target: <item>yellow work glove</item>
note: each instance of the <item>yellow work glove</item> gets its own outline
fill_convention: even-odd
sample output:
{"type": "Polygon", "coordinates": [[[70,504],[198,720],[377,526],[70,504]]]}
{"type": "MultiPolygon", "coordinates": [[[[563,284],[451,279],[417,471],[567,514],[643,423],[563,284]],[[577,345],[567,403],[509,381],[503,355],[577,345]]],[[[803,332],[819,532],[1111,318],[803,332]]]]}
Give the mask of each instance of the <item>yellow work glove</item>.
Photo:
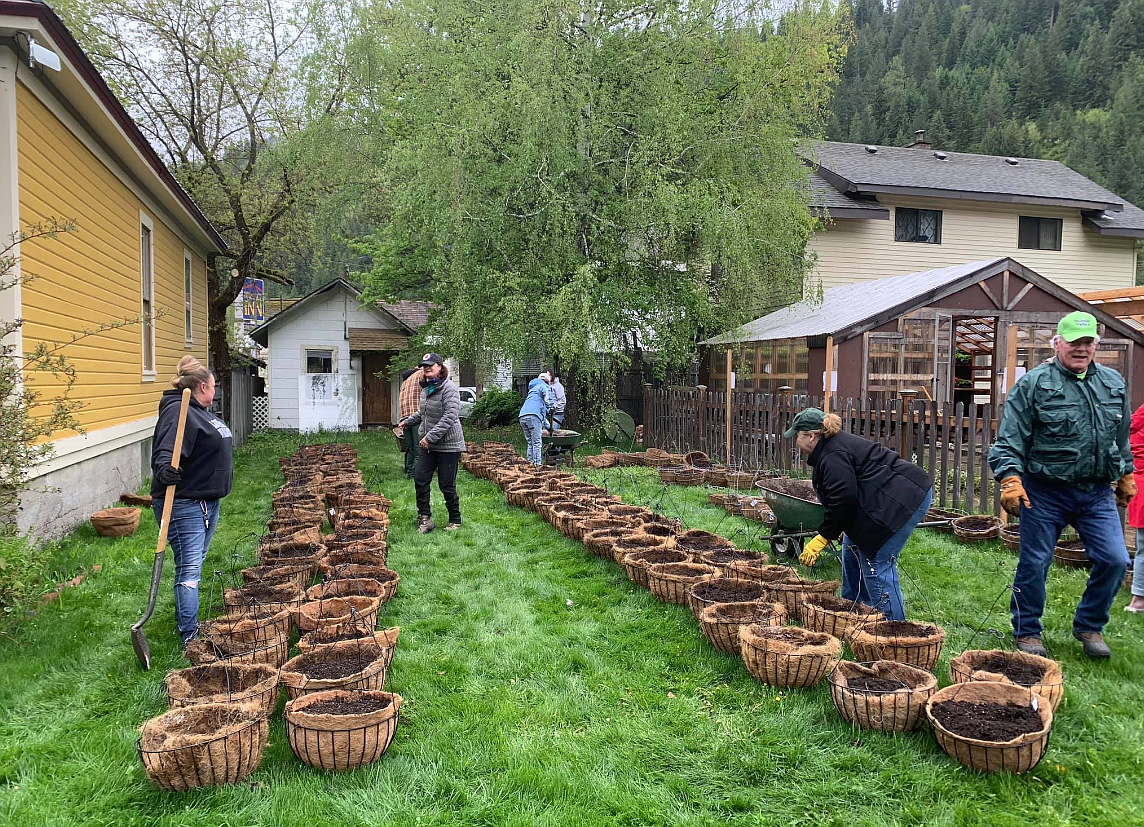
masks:
{"type": "Polygon", "coordinates": [[[1027,509],[1031,509],[1032,505],[1025,491],[1020,476],[1013,475],[1003,479],[1000,484],[1000,502],[1003,509],[1008,513],[1014,516],[1020,516],[1020,509],[1022,505],[1027,509]]]}
{"type": "Polygon", "coordinates": [[[1137,493],[1137,487],[1132,473],[1128,473],[1118,480],[1115,486],[1115,495],[1118,506],[1125,508],[1137,493]]]}
{"type": "Polygon", "coordinates": [[[799,557],[800,562],[804,565],[809,567],[813,567],[824,550],[831,542],[821,535],[815,535],[805,546],[799,557]]]}

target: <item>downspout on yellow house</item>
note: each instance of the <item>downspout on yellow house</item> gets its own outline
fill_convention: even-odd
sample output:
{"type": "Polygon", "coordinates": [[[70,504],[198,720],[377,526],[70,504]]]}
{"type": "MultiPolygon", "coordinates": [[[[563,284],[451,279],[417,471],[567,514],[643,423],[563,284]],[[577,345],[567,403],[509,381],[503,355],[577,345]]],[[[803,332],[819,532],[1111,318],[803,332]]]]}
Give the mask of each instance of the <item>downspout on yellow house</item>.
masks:
{"type": "MultiPolygon", "coordinates": [[[[0,315],[24,319],[17,351],[29,353],[41,342],[55,345],[126,319],[133,323],[89,335],[63,350],[78,376],[69,396],[83,404],[76,416],[84,432],[53,433],[54,455],[34,470],[31,489],[22,497],[19,530],[41,540],[62,536],[97,510],[114,503],[121,491],[134,491],[149,474],[150,442],[158,401],[182,356],[190,353],[207,362],[207,254],[224,250],[224,241],[178,184],[49,6],[26,0],[0,0],[0,232],[7,236],[54,219],[74,221],[75,231],[24,242],[18,250],[19,267],[30,283],[0,293],[0,315]],[[28,37],[59,57],[59,71],[29,61],[28,37]]],[[[47,399],[63,387],[47,373],[32,371],[24,379],[47,399]]]]}

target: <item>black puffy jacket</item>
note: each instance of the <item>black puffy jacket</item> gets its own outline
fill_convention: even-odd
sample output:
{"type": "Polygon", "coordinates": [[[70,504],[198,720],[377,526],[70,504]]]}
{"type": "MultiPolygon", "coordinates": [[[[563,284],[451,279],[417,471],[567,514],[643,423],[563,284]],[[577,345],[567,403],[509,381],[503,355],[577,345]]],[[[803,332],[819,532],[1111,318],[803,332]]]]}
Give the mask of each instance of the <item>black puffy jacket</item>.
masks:
{"type": "Polygon", "coordinates": [[[825,508],[825,519],[818,533],[830,540],[837,540],[843,532],[865,553],[874,554],[895,533],[904,526],[921,504],[932,485],[929,475],[920,467],[903,459],[895,452],[879,444],[843,431],[833,437],[820,439],[807,461],[813,468],[813,486],[825,508]]]}
{"type": "MultiPolygon", "coordinates": [[[[181,482],[176,486],[175,497],[181,499],[204,500],[222,499],[230,492],[233,472],[231,431],[223,421],[201,405],[192,397],[189,404],[180,460],[181,482]]],[[[160,499],[166,495],[166,488],[155,481],[155,473],[159,468],[171,465],[182,391],[172,389],[164,392],[160,401],[158,418],[152,440],[152,496],[160,499]]]]}

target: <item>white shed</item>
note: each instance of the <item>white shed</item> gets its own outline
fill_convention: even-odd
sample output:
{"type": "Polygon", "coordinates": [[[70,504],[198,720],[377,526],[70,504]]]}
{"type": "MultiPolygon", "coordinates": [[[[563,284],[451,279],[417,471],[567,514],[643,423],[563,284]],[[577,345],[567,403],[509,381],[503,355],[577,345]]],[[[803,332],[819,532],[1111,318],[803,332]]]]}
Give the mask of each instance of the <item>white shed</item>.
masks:
{"type": "Polygon", "coordinates": [[[405,301],[396,305],[362,305],[360,290],[340,278],[316,290],[287,307],[248,334],[266,350],[270,428],[308,430],[357,430],[361,427],[390,425],[396,420],[401,371],[388,375],[388,364],[394,353],[404,349],[408,338],[427,317],[427,303],[405,301]]]}

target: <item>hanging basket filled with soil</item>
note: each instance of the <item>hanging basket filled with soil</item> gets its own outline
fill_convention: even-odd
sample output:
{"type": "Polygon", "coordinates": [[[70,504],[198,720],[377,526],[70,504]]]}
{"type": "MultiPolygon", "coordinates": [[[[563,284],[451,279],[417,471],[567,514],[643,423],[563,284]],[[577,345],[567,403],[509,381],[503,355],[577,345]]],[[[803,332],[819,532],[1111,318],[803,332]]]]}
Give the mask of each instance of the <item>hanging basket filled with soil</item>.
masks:
{"type": "Polygon", "coordinates": [[[396,731],[402,699],[400,695],[382,691],[345,691],[335,690],[310,694],[287,703],[285,710],[286,733],[291,749],[300,760],[311,766],[329,771],[341,771],[359,768],[377,761],[388,749],[396,731]]]}
{"type": "Polygon", "coordinates": [[[651,537],[669,543],[669,546],[675,546],[675,539],[678,535],[678,530],[676,526],[659,522],[645,522],[640,528],[632,533],[642,536],[651,537]]]}
{"type": "Polygon", "coordinates": [[[971,681],[950,686],[935,693],[926,704],[925,710],[937,743],[948,755],[968,767],[984,772],[1008,771],[1014,773],[1028,772],[1038,764],[1047,748],[1053,719],[1052,707],[1032,690],[1009,683],[971,681]]]}
{"type": "Polygon", "coordinates": [[[307,576],[311,577],[316,573],[320,558],[325,552],[325,547],[320,544],[290,542],[260,548],[257,554],[257,561],[259,565],[279,566],[286,565],[307,565],[309,572],[307,576]]]}
{"type": "Polygon", "coordinates": [[[951,660],[949,665],[951,682],[958,683],[973,681],[1008,681],[1036,692],[1056,711],[1064,695],[1064,683],[1062,670],[1056,661],[1018,651],[992,650],[967,650],[951,660]]]}
{"type": "Polygon", "coordinates": [[[370,553],[383,556],[387,555],[387,528],[381,529],[357,529],[340,532],[333,537],[325,539],[326,553],[347,552],[353,552],[370,553]]]}
{"type": "Polygon", "coordinates": [[[380,602],[375,598],[364,596],[349,595],[342,597],[326,597],[304,603],[294,610],[295,623],[301,632],[309,632],[323,626],[334,626],[358,619],[367,626],[376,626],[380,602]]]}
{"type": "Polygon", "coordinates": [[[952,524],[954,533],[961,542],[968,543],[975,543],[997,538],[1000,534],[1001,523],[999,518],[991,515],[968,515],[954,520],[952,524]]]}
{"type": "Polygon", "coordinates": [[[235,616],[225,616],[200,623],[199,634],[201,638],[233,651],[241,650],[245,648],[258,648],[275,644],[289,637],[293,622],[289,608],[263,608],[257,607],[251,611],[235,616]]]}
{"type": "Polygon", "coordinates": [[[705,636],[711,644],[721,651],[741,657],[739,638],[740,627],[755,624],[766,626],[784,626],[787,621],[786,609],[779,603],[772,603],[761,600],[748,603],[716,603],[706,606],[698,615],[699,624],[705,636]]]}
{"type": "Polygon", "coordinates": [[[914,730],[920,722],[927,702],[936,691],[937,679],[931,672],[896,661],[877,661],[868,665],[841,660],[834,668],[829,677],[832,701],[841,716],[847,721],[868,729],[887,732],[904,732],[914,730]]]}
{"type": "Polygon", "coordinates": [[[754,603],[763,599],[767,592],[758,582],[727,578],[715,574],[709,579],[702,579],[695,583],[687,593],[687,604],[697,619],[703,609],[716,603],[726,604],[737,603],[754,603]]]}
{"type": "Polygon", "coordinates": [[[546,496],[539,498],[536,502],[536,512],[547,522],[554,525],[555,518],[554,508],[570,504],[572,501],[566,493],[551,493],[546,496]]]}
{"type": "Polygon", "coordinates": [[[715,569],[710,566],[689,562],[666,562],[649,565],[646,571],[648,588],[660,601],[686,606],[688,591],[701,580],[713,577],[715,569]]]}
{"type": "Polygon", "coordinates": [[[170,708],[214,703],[235,705],[239,704],[254,705],[266,715],[272,714],[278,698],[278,669],[264,664],[245,664],[218,663],[172,671],[164,678],[170,708]]]}
{"type": "Polygon", "coordinates": [[[384,552],[352,550],[354,551],[342,551],[328,552],[319,559],[319,572],[323,575],[327,575],[334,570],[347,565],[362,565],[386,568],[388,554],[384,552]]]}
{"type": "Polygon", "coordinates": [[[332,689],[356,690],[361,689],[383,689],[388,662],[387,653],[373,641],[353,639],[319,647],[290,659],[281,667],[280,680],[290,699],[307,694],[332,689]]]}
{"type": "Polygon", "coordinates": [[[292,583],[271,584],[253,583],[238,589],[225,589],[223,597],[227,615],[233,617],[242,615],[253,609],[262,609],[268,611],[277,611],[283,609],[294,609],[304,601],[304,594],[301,588],[292,583]]]}
{"type": "Polygon", "coordinates": [[[137,746],[147,778],[162,790],[179,791],[208,786],[231,784],[243,780],[261,764],[267,740],[269,728],[266,716],[255,707],[224,704],[200,704],[173,709],[144,723],[137,746]]]}
{"type": "Polygon", "coordinates": [[[350,564],[344,564],[333,569],[326,577],[326,582],[337,580],[364,579],[372,579],[382,583],[393,583],[393,592],[391,596],[395,595],[400,578],[397,572],[385,567],[350,564]]]}
{"type": "Polygon", "coordinates": [[[693,555],[697,555],[718,549],[731,549],[735,547],[733,541],[721,536],[703,530],[691,529],[678,535],[676,539],[676,546],[693,555]]]}
{"type": "Polygon", "coordinates": [[[606,511],[595,506],[590,506],[583,514],[569,515],[569,537],[579,542],[584,542],[585,535],[590,531],[600,530],[602,528],[619,528],[624,526],[621,522],[607,517],[606,511]]]}
{"type": "Polygon", "coordinates": [[[658,473],[661,482],[665,484],[676,484],[678,473],[684,470],[683,466],[664,466],[659,468],[658,473]]]}
{"type": "Polygon", "coordinates": [[[968,512],[959,509],[940,507],[935,506],[928,510],[924,520],[926,522],[934,522],[951,521],[942,526],[932,529],[933,530],[945,533],[953,533],[952,521],[964,516],[968,516],[968,512]]]}
{"type": "Polygon", "coordinates": [[[260,539],[259,547],[274,546],[281,544],[311,545],[316,546],[321,543],[322,537],[319,525],[311,523],[271,521],[267,524],[267,534],[260,539]]]}
{"type": "Polygon", "coordinates": [[[777,599],[781,600],[786,608],[789,616],[793,618],[800,618],[802,603],[809,595],[835,595],[842,584],[837,580],[807,580],[797,576],[793,571],[784,579],[772,582],[768,587],[777,599]]]}
{"type": "Polygon", "coordinates": [[[932,672],[940,655],[946,632],[935,624],[911,621],[881,620],[857,626],[851,630],[848,641],[859,661],[892,660],[909,664],[932,672]]]}
{"type": "Polygon", "coordinates": [[[633,552],[625,555],[618,561],[630,580],[637,585],[649,589],[647,570],[651,565],[663,563],[681,563],[688,562],[690,558],[684,553],[676,549],[668,549],[661,548],[633,552]]]}
{"type": "Polygon", "coordinates": [[[571,539],[580,539],[575,536],[576,522],[587,517],[599,515],[599,511],[591,506],[574,503],[566,503],[556,506],[552,509],[553,525],[562,535],[571,539]]]}
{"type": "MultiPolygon", "coordinates": [[[[637,552],[659,550],[676,550],[673,538],[656,537],[637,530],[615,541],[612,548],[614,561],[622,565],[622,562],[627,555],[637,552]]],[[[685,552],[678,550],[685,555],[684,560],[689,559],[685,552]]]]}
{"type": "Polygon", "coordinates": [[[399,579],[398,575],[394,572],[394,579],[384,582],[371,578],[361,578],[339,579],[323,582],[309,588],[306,592],[307,600],[319,600],[323,598],[355,596],[374,598],[382,605],[391,599],[396,589],[399,579]]]}
{"type": "Polygon", "coordinates": [[[748,670],[755,678],[768,685],[784,688],[808,687],[818,684],[841,657],[841,642],[831,635],[788,626],[767,626],[753,624],[739,629],[741,655],[748,670]]]}
{"type": "Polygon", "coordinates": [[[1071,568],[1090,568],[1092,564],[1087,555],[1083,542],[1078,539],[1059,541],[1054,548],[1053,557],[1053,564],[1071,568]]]}
{"type": "Polygon", "coordinates": [[[634,532],[632,528],[607,528],[594,530],[585,533],[583,541],[585,547],[594,555],[614,560],[614,543],[629,536],[634,532]]]}
{"type": "Polygon", "coordinates": [[[704,480],[704,471],[697,468],[683,468],[676,473],[675,484],[683,486],[697,486],[702,484],[704,480]]]}
{"type": "Polygon", "coordinates": [[[684,461],[686,465],[705,470],[712,467],[712,462],[707,454],[701,451],[692,451],[684,454],[684,461]]]}
{"type": "Polygon", "coordinates": [[[803,625],[808,629],[833,635],[841,639],[845,639],[851,628],[883,618],[882,612],[873,607],[831,594],[805,594],[800,605],[800,617],[803,625]]]}
{"type": "Polygon", "coordinates": [[[730,488],[738,490],[748,490],[753,487],[755,479],[754,473],[750,471],[725,471],[725,485],[730,488]]]}
{"type": "Polygon", "coordinates": [[[999,532],[999,536],[1005,548],[1014,553],[1019,553],[1020,549],[1020,534],[1019,523],[1006,523],[1001,525],[999,532]]]}
{"type": "Polygon", "coordinates": [[[203,638],[192,640],[185,648],[184,655],[192,665],[199,666],[222,662],[232,663],[265,664],[279,669],[289,658],[289,637],[282,637],[256,643],[231,643],[203,638]]]}
{"type": "Polygon", "coordinates": [[[117,507],[98,511],[92,514],[90,520],[95,531],[100,536],[116,538],[131,536],[138,528],[141,516],[141,509],[132,507],[117,507]]]}
{"type": "Polygon", "coordinates": [[[579,528],[581,535],[581,541],[587,545],[587,538],[590,533],[599,531],[616,530],[629,533],[634,530],[627,521],[616,519],[608,516],[606,512],[598,512],[580,521],[579,528]]]}
{"type": "Polygon", "coordinates": [[[507,486],[504,490],[506,503],[511,506],[532,510],[529,504],[537,497],[547,492],[545,488],[533,482],[523,482],[507,486]]]}
{"type": "Polygon", "coordinates": [[[772,584],[786,581],[797,577],[794,569],[789,566],[768,564],[764,561],[746,560],[739,559],[724,565],[724,575],[741,579],[758,581],[764,584],[772,584]]]}
{"type": "Polygon", "coordinates": [[[300,637],[298,644],[300,652],[305,653],[324,646],[350,641],[375,644],[383,649],[387,665],[392,662],[398,639],[400,627],[392,627],[382,630],[375,630],[354,621],[340,626],[321,627],[300,637]]]}
{"type": "Polygon", "coordinates": [[[733,548],[719,548],[702,552],[694,556],[695,561],[715,567],[718,576],[732,577],[730,565],[738,560],[761,566],[766,565],[769,559],[765,553],[749,551],[733,548]]]}
{"type": "Polygon", "coordinates": [[[303,589],[308,583],[310,568],[308,564],[288,564],[281,566],[258,566],[246,568],[241,571],[242,580],[245,585],[261,584],[293,584],[303,589]]]}
{"type": "Polygon", "coordinates": [[[608,506],[606,510],[608,515],[612,518],[626,521],[635,525],[642,524],[651,513],[648,509],[638,506],[621,504],[608,506]]]}

